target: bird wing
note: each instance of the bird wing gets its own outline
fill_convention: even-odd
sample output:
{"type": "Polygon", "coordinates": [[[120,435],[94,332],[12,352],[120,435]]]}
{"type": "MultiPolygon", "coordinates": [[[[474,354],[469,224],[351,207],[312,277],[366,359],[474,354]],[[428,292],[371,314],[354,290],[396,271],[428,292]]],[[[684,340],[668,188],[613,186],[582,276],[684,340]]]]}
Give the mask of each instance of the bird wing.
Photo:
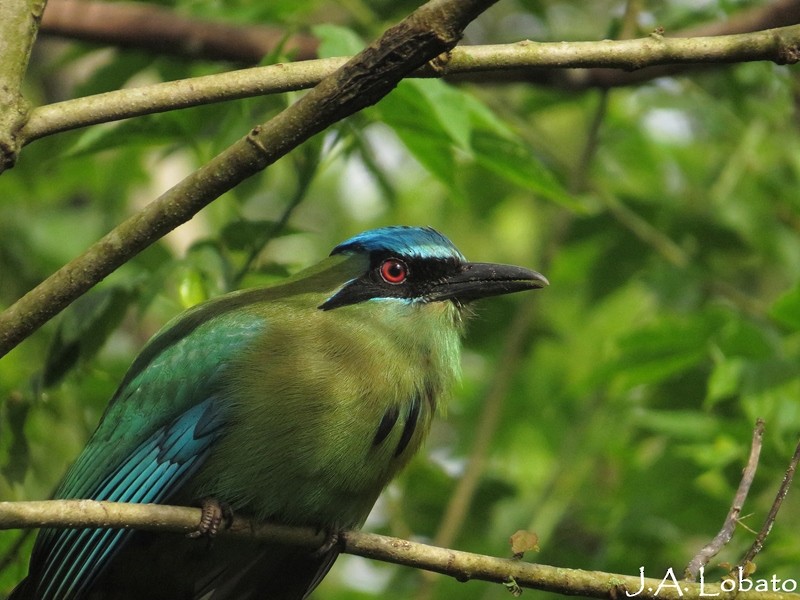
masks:
{"type": "MultiPolygon", "coordinates": [[[[249,545],[245,551],[220,544],[218,550],[220,555],[211,568],[194,581],[193,600],[284,600],[289,599],[298,600],[309,596],[331,568],[339,554],[339,549],[335,547],[321,554],[303,548],[261,543],[256,547],[249,545]]],[[[221,540],[215,540],[215,545],[221,540]]]]}
{"type": "MultiPolygon", "coordinates": [[[[65,478],[56,494],[56,498],[77,498],[138,503],[159,503],[177,492],[204,462],[215,442],[221,436],[226,420],[226,406],[222,385],[228,365],[251,339],[264,330],[264,320],[253,315],[227,312],[210,319],[194,311],[166,328],[143,351],[132,366],[87,446],[65,478]]],[[[42,530],[34,549],[27,586],[35,585],[37,599],[69,600],[81,598],[115,553],[121,549],[132,532],[118,529],[42,530]]]]}

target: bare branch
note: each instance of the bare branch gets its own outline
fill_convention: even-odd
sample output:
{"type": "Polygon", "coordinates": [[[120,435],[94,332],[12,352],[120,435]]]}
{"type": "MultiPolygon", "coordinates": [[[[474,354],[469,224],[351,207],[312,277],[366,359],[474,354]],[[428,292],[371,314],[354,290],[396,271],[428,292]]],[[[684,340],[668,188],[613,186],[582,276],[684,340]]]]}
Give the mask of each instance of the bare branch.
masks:
{"type": "MultiPolygon", "coordinates": [[[[281,34],[275,28],[256,26],[211,23],[177,14],[168,8],[130,2],[122,3],[108,3],[91,0],[51,0],[42,23],[42,32],[64,37],[184,56],[217,60],[229,60],[251,64],[257,64],[264,55],[273,50],[281,34]],[[141,26],[146,19],[147,26],[141,26]]],[[[573,89],[628,85],[687,70],[685,65],[651,67],[633,72],[604,69],[595,69],[573,72],[532,69],[496,72],[488,75],[493,82],[521,82],[573,89]]],[[[743,33],[791,25],[800,22],[800,4],[795,0],[777,0],[771,3],[736,13],[727,20],[718,21],[687,29],[667,32],[668,37],[704,37],[743,33]]],[[[287,47],[295,52],[295,60],[315,58],[316,41],[309,36],[293,35],[287,38],[287,47]]],[[[487,82],[487,75],[466,74],[456,75],[461,80],[487,82]]],[[[630,34],[620,37],[635,37],[631,29],[630,34]]]]}
{"type": "Polygon", "coordinates": [[[701,568],[708,564],[709,560],[719,552],[732,538],[737,522],[755,475],[762,446],[764,430],[764,421],[758,418],[753,433],[750,454],[731,507],[720,532],[691,559],[684,572],[685,579],[689,581],[695,581],[701,568]]]}
{"type": "MultiPolygon", "coordinates": [[[[669,576],[659,579],[539,565],[513,559],[504,559],[432,546],[401,539],[356,531],[345,531],[339,537],[342,552],[401,565],[433,571],[464,581],[475,579],[504,584],[511,581],[522,587],[596,598],[635,597],[641,599],[663,600],[696,599],[707,597],[730,598],[716,585],[678,582],[669,576]]],[[[85,527],[130,528],[168,532],[185,533],[195,530],[202,514],[200,509],[174,506],[128,504],[82,500],[55,500],[35,502],[0,502],[0,529],[39,527],[77,528],[85,527]]],[[[220,531],[219,535],[262,540],[315,549],[323,543],[325,535],[314,529],[256,522],[235,516],[231,527],[220,531]]],[[[800,596],[786,593],[739,591],[736,595],[737,600],[783,600],[800,596]]]]}
{"type": "Polygon", "coordinates": [[[169,8],[152,4],[129,2],[102,2],[82,0],[51,0],[43,16],[41,27],[41,33],[85,41],[200,59],[219,60],[256,64],[266,55],[281,45],[284,52],[293,56],[297,61],[316,57],[318,42],[313,36],[299,35],[288,36],[279,28],[260,25],[239,25],[208,21],[186,17],[169,8]]]}
{"type": "Polygon", "coordinates": [[[13,165],[20,148],[24,145],[19,135],[19,131],[28,119],[28,106],[22,95],[22,84],[46,0],[26,0],[13,2],[0,2],[0,172],[13,165]]]}
{"type": "Polygon", "coordinates": [[[234,71],[225,73],[114,91],[46,105],[34,109],[20,134],[25,143],[56,133],[96,124],[183,108],[243,98],[311,88],[346,64],[348,58],[334,58],[273,65],[234,71]]]}
{"type": "MultiPolygon", "coordinates": [[[[573,69],[580,67],[611,67],[629,70],[641,69],[653,65],[760,61],[767,60],[782,64],[796,62],[800,57],[800,25],[746,34],[703,38],[670,38],[655,36],[634,40],[587,42],[539,43],[526,41],[505,45],[469,46],[456,48],[435,68],[425,65],[409,75],[418,77],[439,77],[478,72],[525,70],[532,68],[573,69]]],[[[56,103],[34,109],[20,134],[23,144],[58,132],[131,117],[228,100],[309,88],[317,84],[347,62],[347,58],[332,58],[266,66],[118,91],[56,103]]]]}
{"type": "MultiPolygon", "coordinates": [[[[524,82],[578,91],[595,88],[609,88],[635,85],[661,77],[673,76],[702,68],[712,68],[714,64],[673,64],[650,66],[634,71],[600,68],[569,71],[553,71],[538,69],[508,73],[489,74],[490,80],[501,83],[524,82]]],[[[777,0],[773,3],[743,11],[734,15],[726,21],[718,21],[682,30],[665,32],[665,36],[681,38],[706,37],[736,34],[769,29],[792,25],[800,22],[800,4],[795,0],[777,0]]]]}
{"type": "Polygon", "coordinates": [[[739,563],[739,566],[746,569],[756,556],[761,550],[765,541],[771,530],[780,508],[787,494],[792,481],[800,459],[800,443],[799,441],[772,505],[763,525],[751,547],[739,563]]]}

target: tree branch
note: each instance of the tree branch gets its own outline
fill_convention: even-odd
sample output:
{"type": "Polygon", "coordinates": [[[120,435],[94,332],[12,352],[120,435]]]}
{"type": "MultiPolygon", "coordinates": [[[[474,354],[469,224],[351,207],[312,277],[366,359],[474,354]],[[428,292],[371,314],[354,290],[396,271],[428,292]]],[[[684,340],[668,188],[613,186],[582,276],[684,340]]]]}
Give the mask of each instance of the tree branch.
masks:
{"type": "Polygon", "coordinates": [[[46,0],[23,0],[25,1],[0,2],[0,173],[6,168],[11,167],[23,143],[18,134],[27,120],[29,107],[22,95],[22,84],[46,0]]]}
{"type": "MultiPolygon", "coordinates": [[[[417,77],[441,77],[469,73],[503,72],[535,68],[568,69],[595,67],[635,70],[657,65],[665,65],[759,61],[767,60],[782,64],[800,61],[800,25],[771,30],[726,36],[691,38],[669,38],[657,35],[633,40],[545,43],[526,41],[504,45],[470,46],[455,48],[436,67],[422,66],[408,74],[417,77]]],[[[71,129],[143,115],[222,101],[310,88],[347,63],[347,58],[330,58],[260,67],[112,92],[51,104],[34,109],[20,135],[23,145],[42,137],[71,129]]]]}
{"type": "MultiPolygon", "coordinates": [[[[230,60],[255,65],[283,39],[278,30],[267,27],[211,23],[182,16],[167,8],[137,3],[107,3],[90,0],[51,0],[42,23],[42,32],[70,38],[183,56],[216,60],[230,60]],[[146,19],[147,27],[141,26],[146,19]],[[158,37],[152,34],[157,29],[158,37]]],[[[573,89],[630,85],[661,76],[672,75],[686,69],[685,64],[644,68],[634,72],[598,68],[589,70],[565,71],[544,70],[535,68],[476,75],[471,73],[457,75],[458,79],[486,83],[487,79],[504,83],[519,82],[573,89]]],[[[736,13],[727,20],[714,22],[689,29],[668,32],[669,37],[704,37],[743,33],[791,25],[800,22],[800,4],[795,0],[777,0],[772,3],[736,13]]],[[[294,52],[296,61],[315,58],[316,41],[312,38],[301,34],[286,37],[286,46],[294,52]]],[[[635,37],[634,32],[621,37],[635,37]]]]}
{"type": "MultiPolygon", "coordinates": [[[[512,582],[521,587],[598,598],[625,598],[625,592],[640,599],[683,600],[712,596],[722,599],[734,597],[721,591],[719,585],[678,582],[670,576],[660,579],[563,568],[529,563],[519,560],[498,558],[432,546],[396,538],[357,531],[347,531],[340,534],[339,541],[342,552],[401,565],[428,570],[454,577],[460,581],[475,579],[504,584],[512,582]]],[[[200,509],[186,507],[116,503],[85,500],[54,500],[34,502],[0,502],[0,530],[39,527],[75,528],[92,527],[137,529],[166,532],[187,533],[195,530],[202,514],[200,509]]],[[[261,540],[315,549],[324,543],[325,534],[314,529],[257,522],[235,516],[231,527],[220,531],[219,535],[261,540]]],[[[738,600],[775,600],[798,599],[800,595],[774,592],[740,592],[734,594],[738,600]]]]}
{"type": "Polygon", "coordinates": [[[731,540],[743,506],[748,494],[756,472],[763,441],[764,427],[764,421],[758,418],[753,433],[750,454],[731,507],[719,533],[691,559],[684,572],[686,580],[695,581],[702,567],[708,564],[709,560],[714,556],[731,540]]]}
{"type": "Polygon", "coordinates": [[[167,7],[133,2],[101,2],[89,0],[50,0],[42,20],[41,33],[62,37],[197,59],[222,60],[250,64],[256,64],[266,55],[281,45],[283,52],[293,56],[295,60],[304,60],[316,57],[318,41],[311,36],[305,35],[288,36],[279,28],[260,25],[240,25],[214,22],[186,17],[167,7]]]}
{"type": "MultiPolygon", "coordinates": [[[[498,83],[525,83],[550,86],[575,91],[597,88],[605,89],[640,84],[657,78],[677,75],[692,70],[711,67],[714,63],[696,64],[668,64],[649,66],[636,70],[625,70],[602,68],[566,70],[550,70],[533,68],[511,72],[486,73],[482,78],[483,84],[488,81],[498,83]]],[[[744,33],[793,25],[800,22],[800,4],[795,0],[777,0],[769,4],[753,8],[736,14],[726,21],[718,21],[687,29],[674,31],[668,30],[664,35],[673,38],[686,38],[709,37],[744,33]]]]}
{"type": "Polygon", "coordinates": [[[332,124],[376,102],[394,88],[398,82],[428,61],[451,49],[459,40],[466,25],[497,0],[431,0],[398,24],[386,31],[381,38],[322,81],[310,92],[269,121],[255,127],[246,135],[139,212],[126,220],[81,255],[63,267],[0,314],[0,356],[5,354],[49,319],[121,265],[172,229],[185,222],[205,206],[240,182],[263,169],[309,138],[332,124]]]}
{"type": "Polygon", "coordinates": [[[772,528],[780,508],[787,494],[795,473],[800,462],[800,442],[798,442],[791,460],[769,512],[761,528],[749,550],[741,560],[739,566],[747,569],[749,564],[762,549],[764,543],[772,528]]]}
{"type": "Polygon", "coordinates": [[[114,91],[55,103],[35,108],[20,134],[25,144],[42,137],[69,130],[143,115],[243,98],[294,91],[311,88],[347,63],[348,58],[335,58],[305,61],[239,70],[218,74],[114,91]]]}

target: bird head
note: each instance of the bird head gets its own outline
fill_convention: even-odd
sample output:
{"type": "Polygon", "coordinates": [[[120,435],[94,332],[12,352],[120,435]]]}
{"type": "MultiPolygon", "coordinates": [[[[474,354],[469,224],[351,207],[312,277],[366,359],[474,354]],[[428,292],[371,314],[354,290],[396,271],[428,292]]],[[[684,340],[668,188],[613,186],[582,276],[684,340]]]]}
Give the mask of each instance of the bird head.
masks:
{"type": "Polygon", "coordinates": [[[501,264],[469,262],[450,240],[434,229],[427,227],[392,226],[366,231],[351,238],[335,247],[330,255],[360,256],[369,267],[361,275],[349,280],[318,308],[325,310],[372,300],[390,299],[410,303],[427,303],[449,301],[459,306],[480,298],[545,287],[549,283],[543,275],[522,267],[501,264]]]}

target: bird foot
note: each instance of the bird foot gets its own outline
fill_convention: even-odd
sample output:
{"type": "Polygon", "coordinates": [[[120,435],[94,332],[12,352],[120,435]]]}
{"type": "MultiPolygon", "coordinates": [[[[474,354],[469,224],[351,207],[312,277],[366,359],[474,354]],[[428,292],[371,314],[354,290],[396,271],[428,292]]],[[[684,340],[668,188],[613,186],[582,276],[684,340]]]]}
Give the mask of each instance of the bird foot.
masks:
{"type": "Polygon", "coordinates": [[[217,535],[220,525],[224,523],[226,528],[231,526],[233,518],[233,511],[228,503],[220,501],[213,497],[202,498],[200,502],[202,513],[201,518],[196,530],[187,534],[187,537],[192,538],[206,537],[213,538],[217,535]]]}
{"type": "Polygon", "coordinates": [[[329,551],[339,543],[340,539],[340,532],[334,525],[333,527],[325,528],[325,539],[320,547],[313,551],[312,558],[319,558],[324,556],[329,553],[329,551]]]}

